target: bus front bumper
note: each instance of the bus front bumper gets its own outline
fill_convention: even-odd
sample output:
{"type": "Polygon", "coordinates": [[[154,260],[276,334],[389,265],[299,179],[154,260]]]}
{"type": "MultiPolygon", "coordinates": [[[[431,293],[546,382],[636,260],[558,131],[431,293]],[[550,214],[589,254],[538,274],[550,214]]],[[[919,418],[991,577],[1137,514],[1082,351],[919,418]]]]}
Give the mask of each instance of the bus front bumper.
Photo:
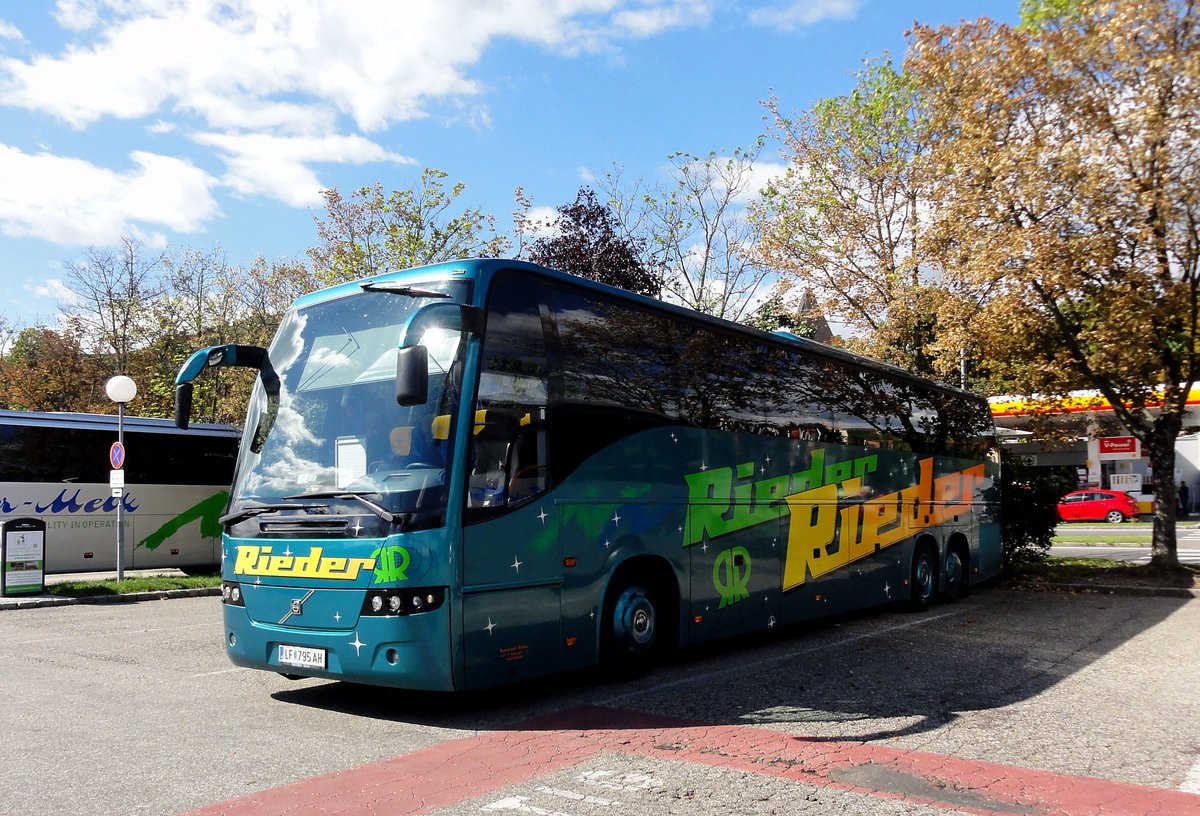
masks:
{"type": "Polygon", "coordinates": [[[282,626],[253,621],[243,607],[226,604],[223,608],[225,649],[234,665],[277,672],[289,676],[313,677],[418,690],[454,691],[451,661],[449,610],[447,606],[424,614],[400,616],[360,617],[355,628],[348,630],[324,630],[282,626]]]}

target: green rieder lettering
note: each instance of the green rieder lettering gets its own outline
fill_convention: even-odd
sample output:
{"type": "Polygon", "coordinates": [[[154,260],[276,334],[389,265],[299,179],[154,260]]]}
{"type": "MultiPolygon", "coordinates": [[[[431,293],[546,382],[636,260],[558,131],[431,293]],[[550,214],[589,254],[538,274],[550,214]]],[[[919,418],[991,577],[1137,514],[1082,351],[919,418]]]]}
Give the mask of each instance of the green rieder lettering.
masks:
{"type": "Polygon", "coordinates": [[[825,449],[812,450],[808,468],[792,474],[754,481],[755,463],[745,463],[732,467],[716,468],[686,475],[689,496],[688,523],[685,527],[683,547],[689,546],[764,523],[778,520],[790,512],[785,497],[828,484],[840,482],[876,470],[878,457],[874,455],[825,466],[825,449]]]}

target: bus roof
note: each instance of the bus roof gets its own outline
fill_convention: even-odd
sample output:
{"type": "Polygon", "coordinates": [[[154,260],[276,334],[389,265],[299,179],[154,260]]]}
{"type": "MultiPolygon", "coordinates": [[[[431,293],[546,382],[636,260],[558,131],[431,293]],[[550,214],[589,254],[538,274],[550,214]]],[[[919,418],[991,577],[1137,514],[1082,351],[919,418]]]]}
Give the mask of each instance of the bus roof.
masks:
{"type": "Polygon", "coordinates": [[[876,370],[899,378],[918,381],[925,385],[984,402],[982,396],[946,383],[928,379],[891,364],[786,332],[767,332],[745,325],[546,267],[520,260],[475,258],[458,260],[384,273],[301,296],[294,303],[294,308],[301,308],[363,291],[362,284],[371,281],[389,281],[393,280],[430,282],[446,280],[474,280],[486,285],[492,276],[503,270],[524,270],[544,277],[602,293],[610,297],[672,314],[730,332],[754,336],[765,342],[802,349],[806,353],[876,370]]]}
{"type": "MultiPolygon", "coordinates": [[[[100,430],[117,432],[118,416],[111,415],[69,412],[39,412],[0,410],[0,426],[38,427],[100,430]]],[[[234,426],[217,424],[192,424],[188,431],[179,430],[172,420],[166,419],[125,416],[123,420],[124,430],[133,432],[167,434],[191,434],[195,433],[240,438],[242,432],[234,426]]]]}

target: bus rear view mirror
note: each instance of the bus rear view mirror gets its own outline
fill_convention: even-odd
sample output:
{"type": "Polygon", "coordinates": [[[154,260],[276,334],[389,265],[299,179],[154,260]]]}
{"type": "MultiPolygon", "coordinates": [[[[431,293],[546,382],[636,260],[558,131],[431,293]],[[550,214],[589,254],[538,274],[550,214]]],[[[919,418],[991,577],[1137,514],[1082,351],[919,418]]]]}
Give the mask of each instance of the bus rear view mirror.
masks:
{"type": "Polygon", "coordinates": [[[399,349],[397,357],[396,392],[397,403],[402,406],[411,406],[422,405],[428,401],[428,374],[429,358],[427,348],[421,345],[416,345],[399,349]]]}
{"type": "Polygon", "coordinates": [[[174,409],[174,420],[177,427],[184,430],[188,430],[192,408],[193,384],[189,382],[177,386],[175,390],[174,409]]]}

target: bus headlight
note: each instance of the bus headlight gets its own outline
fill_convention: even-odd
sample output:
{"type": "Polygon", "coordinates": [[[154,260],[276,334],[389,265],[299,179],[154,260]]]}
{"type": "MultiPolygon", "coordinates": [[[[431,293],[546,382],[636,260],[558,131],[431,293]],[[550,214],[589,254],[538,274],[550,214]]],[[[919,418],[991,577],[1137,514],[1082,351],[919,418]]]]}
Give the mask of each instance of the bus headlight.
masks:
{"type": "Polygon", "coordinates": [[[228,605],[244,607],[244,600],[240,584],[234,582],[224,581],[222,584],[222,602],[228,605]]]}
{"type": "Polygon", "coordinates": [[[428,612],[439,608],[444,602],[446,589],[442,587],[424,587],[370,591],[367,595],[360,615],[369,616],[400,616],[428,612]]]}

